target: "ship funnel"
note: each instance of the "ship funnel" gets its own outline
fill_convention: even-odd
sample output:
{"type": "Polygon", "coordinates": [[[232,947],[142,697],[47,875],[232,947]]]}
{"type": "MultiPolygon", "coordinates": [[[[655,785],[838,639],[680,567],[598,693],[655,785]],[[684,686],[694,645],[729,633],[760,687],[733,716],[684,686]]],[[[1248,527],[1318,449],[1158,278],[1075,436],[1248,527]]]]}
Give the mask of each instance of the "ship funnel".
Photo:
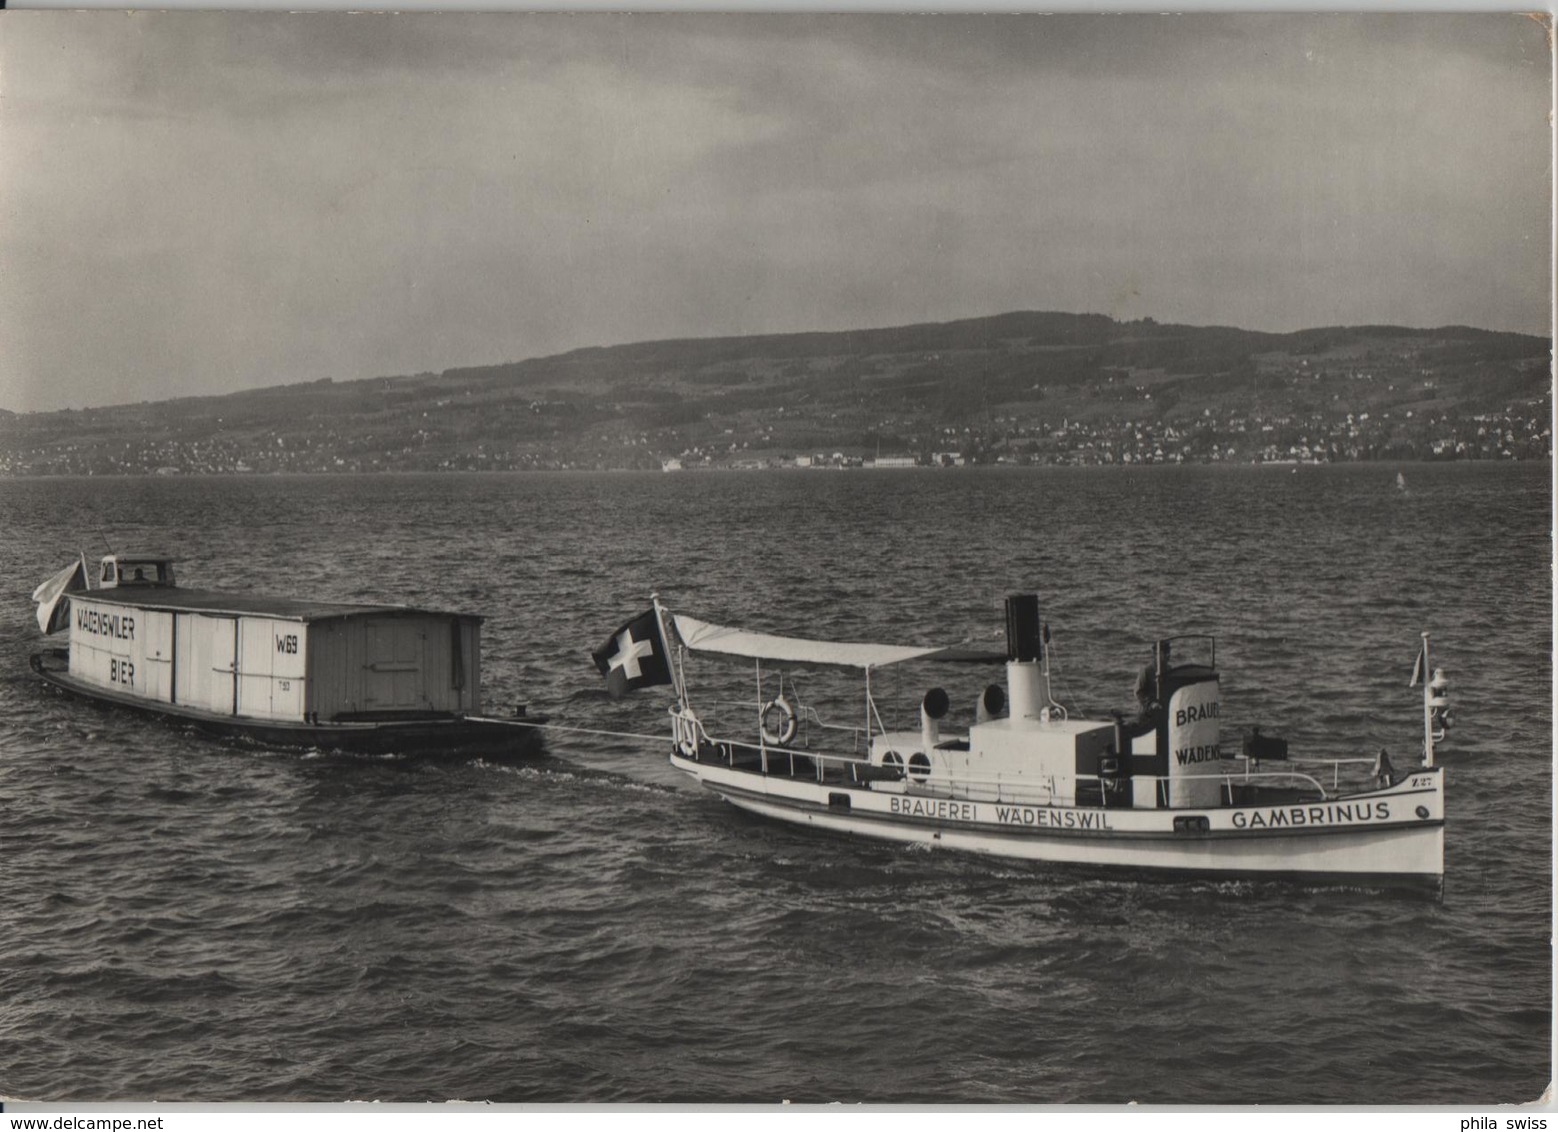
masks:
{"type": "Polygon", "coordinates": [[[929,690],[922,701],[921,710],[921,735],[923,747],[927,753],[935,747],[939,741],[939,720],[945,716],[950,706],[949,697],[943,689],[937,687],[929,690]]]}
{"type": "Polygon", "coordinates": [[[1006,623],[1008,660],[1028,662],[1041,660],[1042,655],[1042,641],[1043,633],[1040,619],[1038,598],[1036,594],[1017,594],[1006,597],[1006,623]]]}
{"type": "Polygon", "coordinates": [[[1043,651],[1043,628],[1040,620],[1038,598],[1036,594],[1017,594],[1006,597],[1006,620],[1008,653],[1007,672],[1008,696],[1011,718],[1038,718],[1046,705],[1047,699],[1040,663],[1043,651]]]}
{"type": "Polygon", "coordinates": [[[976,706],[976,722],[982,723],[995,719],[1006,706],[1006,694],[999,684],[991,684],[981,693],[976,706]]]}

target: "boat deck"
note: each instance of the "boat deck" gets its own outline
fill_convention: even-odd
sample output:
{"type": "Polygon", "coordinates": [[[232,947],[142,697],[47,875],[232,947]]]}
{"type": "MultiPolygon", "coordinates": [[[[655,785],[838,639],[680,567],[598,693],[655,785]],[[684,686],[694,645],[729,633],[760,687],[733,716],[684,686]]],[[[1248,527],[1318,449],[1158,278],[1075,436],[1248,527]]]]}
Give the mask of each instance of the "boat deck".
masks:
{"type": "MultiPolygon", "coordinates": [[[[849,788],[870,789],[875,782],[902,782],[901,775],[851,759],[846,760],[834,753],[786,747],[767,748],[767,769],[763,764],[763,751],[758,746],[724,741],[697,753],[695,761],[716,763],[736,771],[770,778],[792,778],[849,788]]],[[[1311,803],[1326,797],[1323,791],[1308,787],[1247,783],[1232,783],[1219,808],[1230,808],[1311,803]]],[[[1129,779],[1107,785],[1101,782],[1077,782],[1075,808],[1130,808],[1129,779]]],[[[932,796],[950,795],[946,790],[910,784],[915,793],[932,796]]],[[[1204,810],[1210,808],[1204,805],[1186,808],[1204,810]]]]}

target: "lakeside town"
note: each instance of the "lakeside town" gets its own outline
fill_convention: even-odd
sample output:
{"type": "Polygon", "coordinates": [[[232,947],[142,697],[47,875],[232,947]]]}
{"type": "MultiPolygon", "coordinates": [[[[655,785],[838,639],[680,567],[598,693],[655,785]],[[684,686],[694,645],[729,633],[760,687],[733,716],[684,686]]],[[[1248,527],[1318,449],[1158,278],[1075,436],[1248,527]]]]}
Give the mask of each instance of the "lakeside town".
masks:
{"type": "Polygon", "coordinates": [[[973,465],[1098,465],[1327,463],[1369,461],[1542,460],[1551,458],[1551,427],[1546,405],[1534,401],[1460,419],[1441,414],[1351,412],[1335,418],[1235,413],[1219,417],[1209,409],[1196,421],[1168,423],[1154,418],[1089,421],[997,418],[985,425],[928,431],[897,450],[866,451],[857,446],[800,451],[771,448],[764,436],[739,436],[726,429],[719,440],[669,450],[645,434],[625,436],[616,458],[599,450],[580,452],[577,445],[506,447],[483,440],[467,452],[434,456],[414,442],[372,447],[370,438],[351,443],[338,436],[291,438],[280,432],[248,438],[127,440],[118,446],[75,444],[0,449],[0,475],[190,475],[441,471],[778,469],[783,468],[940,468],[973,465]]]}
{"type": "Polygon", "coordinates": [[[1348,414],[1339,422],[1236,415],[1216,421],[1207,409],[1205,419],[1187,424],[1123,420],[1097,424],[1062,420],[1055,428],[1043,421],[1032,427],[1010,419],[999,419],[991,430],[943,429],[931,439],[943,447],[915,454],[873,455],[846,452],[760,455],[694,449],[661,461],[665,472],[703,467],[760,468],[852,468],[953,467],[971,464],[1080,466],[1208,463],[1281,464],[1354,462],[1376,460],[1503,460],[1546,459],[1550,454],[1551,429],[1542,405],[1532,403],[1524,413],[1513,405],[1503,413],[1478,414],[1464,422],[1430,416],[1414,426],[1410,409],[1402,422],[1392,422],[1388,412],[1373,420],[1370,413],[1348,414]]]}

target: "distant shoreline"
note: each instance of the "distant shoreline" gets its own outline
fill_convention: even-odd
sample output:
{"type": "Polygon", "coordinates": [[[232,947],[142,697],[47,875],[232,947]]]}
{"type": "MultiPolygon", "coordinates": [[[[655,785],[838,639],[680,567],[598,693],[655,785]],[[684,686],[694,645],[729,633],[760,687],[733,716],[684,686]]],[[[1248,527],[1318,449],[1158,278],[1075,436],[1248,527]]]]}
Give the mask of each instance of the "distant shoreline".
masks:
{"type": "Polygon", "coordinates": [[[339,471],[197,472],[169,474],[131,472],[96,475],[77,473],[0,474],[0,482],[67,481],[153,481],[389,478],[575,476],[603,475],[660,478],[719,474],[742,475],[793,475],[830,472],[877,473],[1048,473],[1174,471],[1229,471],[1266,469],[1311,472],[1328,469],[1369,469],[1378,470],[1528,466],[1551,462],[1524,458],[1429,460],[1358,460],[1318,462],[1205,462],[1121,464],[978,464],[946,468],[930,466],[825,468],[700,466],[671,473],[643,468],[493,469],[339,471]]]}

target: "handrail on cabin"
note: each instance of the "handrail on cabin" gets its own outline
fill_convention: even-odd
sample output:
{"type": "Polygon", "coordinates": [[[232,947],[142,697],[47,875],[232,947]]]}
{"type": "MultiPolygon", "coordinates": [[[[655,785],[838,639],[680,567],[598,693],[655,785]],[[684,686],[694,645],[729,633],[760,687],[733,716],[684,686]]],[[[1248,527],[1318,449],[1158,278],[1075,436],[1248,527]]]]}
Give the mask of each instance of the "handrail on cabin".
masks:
{"type": "MultiPolygon", "coordinates": [[[[1298,770],[1251,771],[1250,764],[1260,762],[1240,753],[1229,757],[1244,760],[1242,771],[1177,775],[1132,775],[1133,779],[1158,782],[1214,779],[1223,782],[1230,792],[1234,783],[1287,781],[1312,787],[1323,799],[1332,795],[1315,775],[1298,770]]],[[[741,740],[723,740],[726,749],[745,748],[789,756],[792,777],[795,757],[809,758],[819,765],[832,764],[842,767],[874,765],[869,757],[803,748],[779,747],[741,740]]],[[[961,776],[955,787],[947,790],[944,783],[936,783],[950,796],[970,787],[994,787],[997,791],[1017,784],[998,776],[976,776],[961,776]]],[[[1332,791],[1340,789],[1340,765],[1373,765],[1373,759],[1343,757],[1330,759],[1306,758],[1290,760],[1313,766],[1330,766],[1333,771],[1332,791]]],[[[699,742],[716,743],[697,714],[674,706],[669,710],[673,718],[684,720],[695,728],[688,736],[695,745],[699,742]]],[[[857,742],[865,730],[857,726],[825,723],[810,705],[801,705],[797,713],[822,729],[852,734],[857,742]]],[[[1089,774],[1072,775],[1075,782],[1119,782],[1120,778],[1089,774]]],[[[748,708],[759,706],[752,701],[712,701],[713,706],[748,708]]],[[[923,779],[906,774],[904,781],[921,787],[931,775],[929,771],[923,779]]]]}

